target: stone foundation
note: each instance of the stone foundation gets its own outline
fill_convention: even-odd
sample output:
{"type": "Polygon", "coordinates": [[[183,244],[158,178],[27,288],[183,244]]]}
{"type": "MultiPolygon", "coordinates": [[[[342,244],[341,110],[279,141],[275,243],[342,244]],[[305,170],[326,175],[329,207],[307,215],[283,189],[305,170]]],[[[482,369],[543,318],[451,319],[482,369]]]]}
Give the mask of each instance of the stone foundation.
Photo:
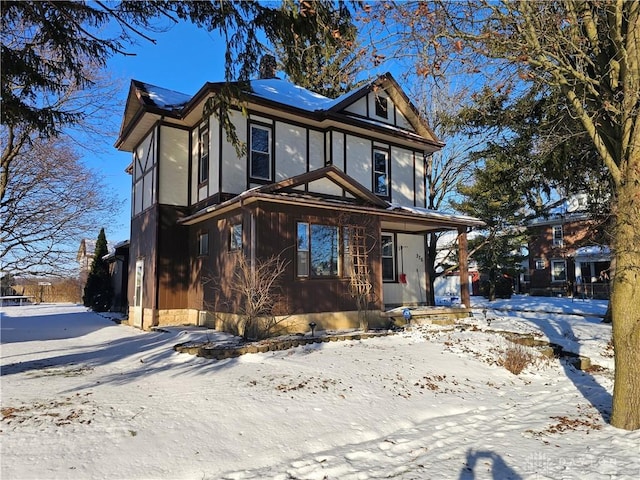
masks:
{"type": "MultiPolygon", "coordinates": [[[[176,309],[160,310],[144,309],[142,330],[148,330],[156,326],[168,326],[191,325],[204,326],[236,335],[242,335],[242,317],[235,314],[223,312],[200,311],[195,309],[176,309]]],[[[277,335],[300,333],[306,333],[310,331],[309,323],[316,323],[315,331],[359,329],[359,317],[357,311],[345,311],[343,312],[331,312],[300,314],[276,317],[273,330],[277,335]]],[[[377,310],[368,311],[369,328],[375,329],[388,327],[394,321],[377,310]]],[[[129,308],[129,324],[133,326],[133,308],[129,308]]]]}

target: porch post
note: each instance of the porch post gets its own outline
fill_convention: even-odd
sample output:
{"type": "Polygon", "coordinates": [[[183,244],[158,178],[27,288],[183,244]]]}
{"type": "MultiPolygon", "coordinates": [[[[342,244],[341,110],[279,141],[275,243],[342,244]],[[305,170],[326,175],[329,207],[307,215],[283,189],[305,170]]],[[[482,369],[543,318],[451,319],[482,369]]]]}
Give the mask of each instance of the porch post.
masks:
{"type": "Polygon", "coordinates": [[[469,284],[468,283],[469,276],[468,269],[468,252],[467,231],[467,227],[458,227],[458,235],[459,233],[458,242],[460,284],[460,294],[461,302],[466,308],[470,308],[469,284]]]}

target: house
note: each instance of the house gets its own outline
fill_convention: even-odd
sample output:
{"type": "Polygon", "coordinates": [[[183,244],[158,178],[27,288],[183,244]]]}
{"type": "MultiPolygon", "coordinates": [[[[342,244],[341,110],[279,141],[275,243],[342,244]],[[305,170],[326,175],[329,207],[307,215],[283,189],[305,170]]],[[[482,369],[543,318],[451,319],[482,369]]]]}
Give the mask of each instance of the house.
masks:
{"type": "Polygon", "coordinates": [[[113,298],[110,311],[128,313],[128,288],[129,266],[129,241],[125,240],[114,245],[113,250],[103,257],[108,266],[113,290],[113,298]]]}
{"type": "Polygon", "coordinates": [[[609,285],[611,254],[608,246],[598,243],[594,235],[594,228],[598,225],[587,209],[587,199],[585,195],[577,195],[571,198],[559,201],[552,205],[545,216],[533,220],[528,224],[529,242],[528,288],[531,295],[540,295],[587,296],[591,298],[608,298],[610,291],[609,285]]]}
{"type": "MultiPolygon", "coordinates": [[[[246,146],[246,153],[240,152],[228,138],[218,115],[211,115],[209,107],[224,90],[225,83],[207,83],[194,95],[186,95],[137,81],[132,81],[116,148],[132,153],[132,162],[127,170],[132,179],[132,212],[130,245],[129,322],[142,328],[166,324],[219,324],[234,321],[241,300],[231,289],[234,267],[242,254],[254,269],[258,261],[276,255],[287,263],[279,284],[280,294],[276,313],[287,316],[291,330],[308,331],[310,321],[322,328],[357,326],[358,304],[355,292],[367,290],[367,310],[374,314],[398,305],[418,305],[425,302],[425,236],[428,232],[453,230],[461,233],[460,257],[466,262],[466,231],[483,223],[471,217],[448,215],[426,209],[425,157],[444,147],[389,73],[337,99],[326,98],[270,74],[246,84],[235,84],[244,91],[228,114],[238,137],[246,146]]],[[[463,303],[468,304],[467,286],[463,285],[463,303]]]]}

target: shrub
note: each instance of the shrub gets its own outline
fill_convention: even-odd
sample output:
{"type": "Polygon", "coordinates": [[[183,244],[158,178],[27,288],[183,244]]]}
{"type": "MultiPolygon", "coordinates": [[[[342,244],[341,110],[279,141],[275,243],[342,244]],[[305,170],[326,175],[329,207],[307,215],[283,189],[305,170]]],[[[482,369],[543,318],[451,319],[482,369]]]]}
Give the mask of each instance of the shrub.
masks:
{"type": "Polygon", "coordinates": [[[528,366],[533,363],[534,357],[530,351],[524,346],[517,344],[513,344],[505,349],[501,363],[507,370],[516,375],[518,375],[528,366]]]}

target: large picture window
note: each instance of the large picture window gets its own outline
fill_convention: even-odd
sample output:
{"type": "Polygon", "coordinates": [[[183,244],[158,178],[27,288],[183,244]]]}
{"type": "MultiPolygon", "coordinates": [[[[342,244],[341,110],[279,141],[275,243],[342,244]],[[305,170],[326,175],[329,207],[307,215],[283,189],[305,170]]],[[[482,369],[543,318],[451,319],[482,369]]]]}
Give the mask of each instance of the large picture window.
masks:
{"type": "Polygon", "coordinates": [[[396,263],[394,235],[392,234],[382,234],[381,239],[381,245],[382,269],[383,281],[396,281],[396,263]]]}
{"type": "Polygon", "coordinates": [[[314,278],[331,277],[339,276],[340,261],[340,248],[339,228],[335,226],[299,222],[297,225],[297,275],[300,277],[310,277],[314,278]]]}
{"type": "Polygon", "coordinates": [[[272,176],[271,167],[271,128],[257,125],[251,125],[250,130],[250,177],[256,179],[267,180],[271,180],[272,176]]]}
{"type": "Polygon", "coordinates": [[[208,181],[209,173],[209,132],[208,128],[200,129],[199,136],[199,152],[198,175],[198,180],[200,184],[204,183],[208,181]]]}
{"type": "Polygon", "coordinates": [[[386,197],[389,197],[389,152],[382,150],[374,150],[373,160],[374,164],[374,190],[375,194],[386,197]]]}

